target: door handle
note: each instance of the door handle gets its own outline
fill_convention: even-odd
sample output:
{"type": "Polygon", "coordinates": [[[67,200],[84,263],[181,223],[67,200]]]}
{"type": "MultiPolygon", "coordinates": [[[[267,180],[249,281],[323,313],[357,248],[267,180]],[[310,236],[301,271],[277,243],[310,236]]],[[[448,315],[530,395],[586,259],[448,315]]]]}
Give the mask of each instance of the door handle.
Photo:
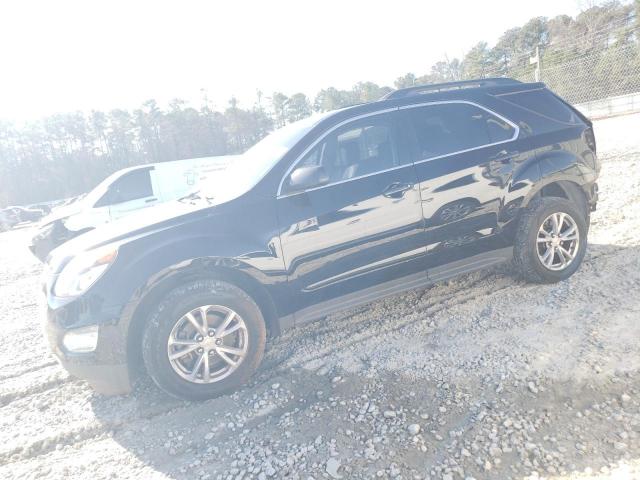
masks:
{"type": "Polygon", "coordinates": [[[405,192],[413,188],[414,185],[409,183],[394,182],[388,186],[383,190],[383,196],[390,198],[399,198],[403,197],[405,192]]]}
{"type": "Polygon", "coordinates": [[[145,203],[149,203],[157,201],[157,198],[153,197],[153,198],[146,199],[145,202],[145,203]]]}

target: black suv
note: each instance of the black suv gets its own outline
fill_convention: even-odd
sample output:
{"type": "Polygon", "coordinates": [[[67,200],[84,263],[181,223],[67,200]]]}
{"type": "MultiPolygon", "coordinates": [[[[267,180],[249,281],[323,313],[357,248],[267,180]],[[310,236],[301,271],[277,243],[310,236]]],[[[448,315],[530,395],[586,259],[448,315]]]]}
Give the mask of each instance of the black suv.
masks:
{"type": "Polygon", "coordinates": [[[522,83],[509,79],[488,79],[417,87],[392,92],[383,100],[314,116],[282,128],[255,145],[210,184],[179,201],[144,212],[77,237],[53,251],[49,257],[46,290],[48,306],[47,332],[53,350],[70,373],[85,379],[104,394],[129,392],[135,371],[144,369],[162,389],[175,396],[199,400],[225,393],[245,383],[261,362],[267,335],[348,308],[512,259],[523,278],[535,282],[558,282],[576,272],[585,254],[590,213],[596,206],[599,165],[591,122],[540,83],[522,83]]]}

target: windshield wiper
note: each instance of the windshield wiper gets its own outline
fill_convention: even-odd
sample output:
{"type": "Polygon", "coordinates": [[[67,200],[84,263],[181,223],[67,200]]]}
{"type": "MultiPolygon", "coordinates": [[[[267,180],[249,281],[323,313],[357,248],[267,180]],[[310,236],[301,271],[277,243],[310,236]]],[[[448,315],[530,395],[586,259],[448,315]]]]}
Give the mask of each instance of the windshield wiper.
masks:
{"type": "Polygon", "coordinates": [[[212,202],[214,197],[210,196],[205,196],[203,197],[200,190],[197,190],[177,199],[181,202],[186,201],[191,201],[190,203],[195,203],[192,201],[198,200],[206,200],[210,205],[212,202]]]}
{"type": "Polygon", "coordinates": [[[182,202],[185,200],[197,200],[202,198],[200,195],[200,190],[197,190],[177,199],[178,201],[182,202]]]}

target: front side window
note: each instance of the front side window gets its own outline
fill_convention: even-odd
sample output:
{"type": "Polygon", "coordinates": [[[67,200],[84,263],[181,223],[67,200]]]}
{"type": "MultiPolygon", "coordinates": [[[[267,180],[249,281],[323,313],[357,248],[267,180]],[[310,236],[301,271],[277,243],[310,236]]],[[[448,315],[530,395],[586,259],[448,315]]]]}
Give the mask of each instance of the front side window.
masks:
{"type": "Polygon", "coordinates": [[[388,169],[400,165],[395,137],[395,129],[390,117],[386,115],[382,115],[353,122],[338,129],[328,135],[303,157],[297,166],[322,166],[332,183],[359,177],[388,169]]]}
{"type": "Polygon", "coordinates": [[[419,160],[422,160],[458,152],[512,139],[515,133],[515,128],[500,118],[476,106],[464,103],[444,103],[408,109],[409,118],[415,132],[420,153],[419,160]]]}
{"type": "Polygon", "coordinates": [[[153,196],[153,190],[150,175],[150,169],[146,168],[128,172],[111,184],[107,192],[95,205],[97,207],[116,204],[135,200],[153,196]]]}
{"type": "Polygon", "coordinates": [[[325,112],[320,114],[316,114],[288,125],[270,134],[230,163],[225,170],[212,176],[200,185],[200,191],[203,198],[214,199],[218,202],[227,201],[237,197],[251,189],[283,158],[285,154],[308,134],[318,123],[334,114],[334,112],[325,112]]]}

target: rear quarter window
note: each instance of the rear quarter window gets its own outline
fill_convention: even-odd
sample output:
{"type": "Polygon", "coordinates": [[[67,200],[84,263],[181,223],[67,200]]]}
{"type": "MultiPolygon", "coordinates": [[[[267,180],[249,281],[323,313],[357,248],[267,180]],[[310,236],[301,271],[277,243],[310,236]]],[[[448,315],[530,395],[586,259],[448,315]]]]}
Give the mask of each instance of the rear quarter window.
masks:
{"type": "Polygon", "coordinates": [[[544,117],[564,123],[575,124],[581,123],[580,119],[573,110],[559,99],[547,89],[534,90],[521,92],[501,96],[502,99],[544,117]]]}

